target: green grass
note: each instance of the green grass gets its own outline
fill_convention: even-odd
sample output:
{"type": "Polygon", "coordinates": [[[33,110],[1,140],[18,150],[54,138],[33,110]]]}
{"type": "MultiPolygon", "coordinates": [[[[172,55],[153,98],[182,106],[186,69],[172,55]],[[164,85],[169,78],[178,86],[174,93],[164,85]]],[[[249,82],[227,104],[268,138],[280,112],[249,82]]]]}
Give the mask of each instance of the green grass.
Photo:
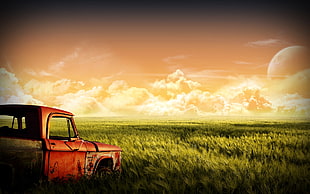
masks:
{"type": "Polygon", "coordinates": [[[120,146],[123,150],[122,157],[122,176],[99,177],[61,184],[57,183],[41,183],[28,190],[29,193],[150,193],[310,193],[310,120],[276,119],[271,120],[262,118],[254,119],[249,118],[245,119],[222,118],[204,119],[153,119],[97,118],[76,118],[76,123],[81,137],[88,140],[97,141],[120,146]]]}

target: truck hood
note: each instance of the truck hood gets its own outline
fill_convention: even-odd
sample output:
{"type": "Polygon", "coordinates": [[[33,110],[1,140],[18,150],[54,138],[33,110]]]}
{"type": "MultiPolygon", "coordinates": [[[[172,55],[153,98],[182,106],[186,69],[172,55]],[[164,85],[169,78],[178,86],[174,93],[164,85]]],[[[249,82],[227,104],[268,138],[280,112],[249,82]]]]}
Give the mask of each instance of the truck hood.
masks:
{"type": "Polygon", "coordinates": [[[123,150],[119,147],[114,145],[112,145],[106,144],[98,142],[90,142],[94,144],[98,152],[99,151],[117,151],[119,152],[123,150]]]}

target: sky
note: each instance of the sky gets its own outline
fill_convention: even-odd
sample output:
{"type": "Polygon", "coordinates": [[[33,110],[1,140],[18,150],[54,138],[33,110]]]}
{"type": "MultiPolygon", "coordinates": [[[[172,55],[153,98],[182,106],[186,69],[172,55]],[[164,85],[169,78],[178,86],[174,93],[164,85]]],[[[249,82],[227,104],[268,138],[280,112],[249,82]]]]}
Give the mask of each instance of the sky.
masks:
{"type": "MultiPolygon", "coordinates": [[[[290,2],[262,1],[256,3],[221,1],[163,2],[159,1],[139,2],[103,2],[95,1],[57,2],[46,2],[32,1],[21,3],[17,1],[5,1],[1,9],[0,59],[1,89],[0,104],[12,103],[35,104],[56,107],[71,111],[77,115],[90,116],[126,116],[130,115],[169,116],[195,115],[199,116],[218,115],[250,115],[254,114],[310,116],[310,97],[308,89],[310,62],[296,71],[275,79],[267,75],[271,60],[282,49],[293,46],[309,47],[309,21],[306,16],[307,5],[295,1],[290,2]]],[[[294,67],[299,64],[290,64],[294,67]]]]}

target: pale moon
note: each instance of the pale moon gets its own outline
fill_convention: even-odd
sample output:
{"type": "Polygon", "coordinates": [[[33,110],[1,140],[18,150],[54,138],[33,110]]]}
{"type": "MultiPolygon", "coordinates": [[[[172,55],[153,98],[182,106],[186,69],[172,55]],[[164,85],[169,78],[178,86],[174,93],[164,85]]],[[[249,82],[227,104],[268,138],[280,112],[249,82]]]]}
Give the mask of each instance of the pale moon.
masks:
{"type": "Polygon", "coordinates": [[[272,59],[269,64],[267,74],[269,78],[284,78],[310,68],[310,51],[307,47],[301,46],[290,46],[279,51],[272,59]]]}

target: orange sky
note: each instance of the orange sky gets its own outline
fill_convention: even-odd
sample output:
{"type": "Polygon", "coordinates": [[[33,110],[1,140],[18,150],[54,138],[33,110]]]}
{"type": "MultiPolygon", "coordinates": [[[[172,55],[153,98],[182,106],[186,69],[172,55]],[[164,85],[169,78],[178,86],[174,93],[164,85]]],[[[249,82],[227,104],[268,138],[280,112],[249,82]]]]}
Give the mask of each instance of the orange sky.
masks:
{"type": "MultiPolygon", "coordinates": [[[[99,3],[85,6],[81,3],[75,7],[67,4],[63,5],[54,3],[51,7],[41,5],[20,7],[8,6],[14,11],[5,13],[8,18],[2,25],[5,29],[1,37],[1,67],[8,73],[12,73],[25,94],[30,96],[46,105],[66,107],[56,99],[58,94],[45,92],[51,98],[46,98],[34,87],[34,83],[41,82],[42,86],[36,88],[45,88],[44,83],[52,85],[66,80],[69,88],[58,95],[74,94],[78,95],[78,91],[91,92],[94,87],[102,87],[104,92],[97,96],[91,96],[100,105],[112,112],[123,112],[104,106],[114,95],[108,94],[109,87],[119,84],[121,80],[127,84],[126,88],[141,88],[140,95],[150,95],[155,98],[154,85],[163,80],[168,85],[170,75],[176,74],[180,78],[200,84],[198,88],[202,93],[209,92],[213,95],[223,95],[215,92],[223,92],[223,88],[227,87],[235,82],[234,80],[240,80],[240,85],[243,80],[259,79],[260,87],[265,88],[266,82],[261,80],[266,78],[266,74],[269,62],[276,53],[286,47],[294,45],[309,46],[308,33],[302,13],[297,9],[302,7],[281,6],[258,4],[253,5],[229,4],[225,5],[209,4],[192,5],[182,4],[178,6],[170,4],[148,5],[127,5],[119,6],[115,4],[104,5],[99,3]],[[142,89],[148,90],[145,94],[141,94],[142,89]]],[[[165,100],[166,105],[171,100],[185,92],[180,90],[175,96],[170,96],[165,100]]],[[[148,101],[152,100],[149,96],[142,99],[138,98],[133,101],[148,101]]],[[[139,106],[146,104],[135,102],[139,106]]],[[[188,90],[185,94],[191,94],[188,90]]]]}

